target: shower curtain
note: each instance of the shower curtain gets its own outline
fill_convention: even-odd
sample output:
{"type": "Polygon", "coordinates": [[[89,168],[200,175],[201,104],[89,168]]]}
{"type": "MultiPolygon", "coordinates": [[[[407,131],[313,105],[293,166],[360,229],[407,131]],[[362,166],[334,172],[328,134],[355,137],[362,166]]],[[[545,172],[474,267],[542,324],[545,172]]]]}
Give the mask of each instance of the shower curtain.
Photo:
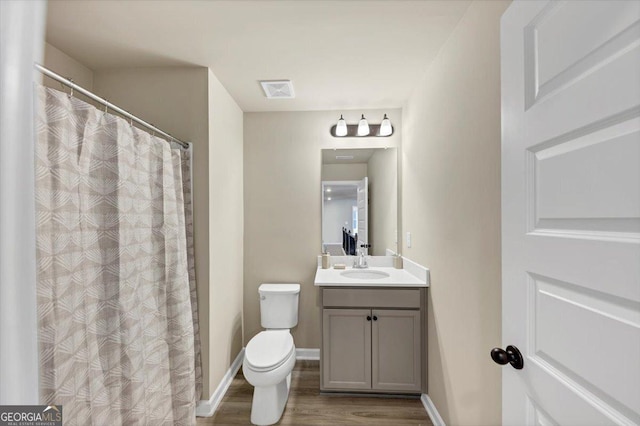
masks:
{"type": "Polygon", "coordinates": [[[129,121],[56,90],[38,87],[36,166],[36,185],[40,386],[41,404],[62,404],[65,425],[117,425],[122,424],[195,425],[195,405],[201,394],[200,349],[195,288],[189,151],[173,147],[165,141],[130,125],[129,121]]]}

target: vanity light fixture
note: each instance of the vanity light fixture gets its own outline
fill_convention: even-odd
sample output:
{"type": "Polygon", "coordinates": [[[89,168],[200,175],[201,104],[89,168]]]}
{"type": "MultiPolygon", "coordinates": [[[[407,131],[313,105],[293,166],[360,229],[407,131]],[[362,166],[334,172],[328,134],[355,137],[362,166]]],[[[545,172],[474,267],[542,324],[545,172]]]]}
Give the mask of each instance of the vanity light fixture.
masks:
{"type": "Polygon", "coordinates": [[[390,136],[393,132],[390,120],[389,119],[385,113],[384,117],[381,123],[379,133],[380,136],[390,136]]]}
{"type": "Polygon", "coordinates": [[[394,131],[394,129],[386,113],[381,123],[382,124],[369,124],[363,113],[358,124],[347,124],[342,114],[341,114],[337,124],[333,125],[330,130],[331,135],[335,137],[388,137],[392,135],[394,131]]]}
{"type": "Polygon", "coordinates": [[[335,129],[336,136],[342,137],[347,135],[348,131],[346,122],[341,114],[340,118],[336,126],[336,131],[335,129]]]}
{"type": "Polygon", "coordinates": [[[368,136],[370,132],[369,124],[368,123],[363,113],[362,116],[359,122],[357,131],[357,135],[360,136],[368,136]]]}

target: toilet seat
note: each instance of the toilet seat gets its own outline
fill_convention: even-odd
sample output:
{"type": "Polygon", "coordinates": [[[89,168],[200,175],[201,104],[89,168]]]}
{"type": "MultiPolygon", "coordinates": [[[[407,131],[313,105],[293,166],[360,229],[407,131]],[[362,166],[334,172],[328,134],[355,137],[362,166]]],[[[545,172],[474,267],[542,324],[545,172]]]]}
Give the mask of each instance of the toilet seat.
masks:
{"type": "Polygon", "coordinates": [[[277,368],[286,362],[292,355],[295,350],[293,339],[288,329],[284,330],[269,330],[260,332],[249,341],[245,350],[245,361],[248,367],[257,372],[262,371],[269,371],[277,368]]]}

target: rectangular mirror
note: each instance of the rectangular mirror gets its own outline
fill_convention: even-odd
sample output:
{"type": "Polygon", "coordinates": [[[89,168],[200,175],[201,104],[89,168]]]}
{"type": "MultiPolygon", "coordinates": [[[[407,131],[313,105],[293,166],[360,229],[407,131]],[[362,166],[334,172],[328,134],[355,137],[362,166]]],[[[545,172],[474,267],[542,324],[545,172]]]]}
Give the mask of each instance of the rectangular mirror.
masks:
{"type": "Polygon", "coordinates": [[[385,256],[387,249],[397,253],[398,205],[397,148],[372,148],[370,149],[322,149],[322,251],[335,256],[356,255],[362,244],[371,247],[363,249],[367,255],[385,256]]]}

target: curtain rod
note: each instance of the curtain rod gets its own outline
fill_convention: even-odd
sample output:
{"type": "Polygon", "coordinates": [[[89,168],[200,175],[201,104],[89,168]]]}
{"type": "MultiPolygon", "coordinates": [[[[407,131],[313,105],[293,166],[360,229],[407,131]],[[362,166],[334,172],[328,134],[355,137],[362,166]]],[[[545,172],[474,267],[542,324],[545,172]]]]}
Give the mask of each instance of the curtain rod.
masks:
{"type": "Polygon", "coordinates": [[[157,128],[153,125],[143,120],[119,107],[100,97],[86,89],[78,85],[68,78],[63,77],[51,70],[35,62],[34,67],[45,75],[69,87],[73,90],[79,92],[93,100],[101,104],[125,117],[130,119],[143,126],[169,139],[177,143],[187,150],[190,145],[157,128]]]}

